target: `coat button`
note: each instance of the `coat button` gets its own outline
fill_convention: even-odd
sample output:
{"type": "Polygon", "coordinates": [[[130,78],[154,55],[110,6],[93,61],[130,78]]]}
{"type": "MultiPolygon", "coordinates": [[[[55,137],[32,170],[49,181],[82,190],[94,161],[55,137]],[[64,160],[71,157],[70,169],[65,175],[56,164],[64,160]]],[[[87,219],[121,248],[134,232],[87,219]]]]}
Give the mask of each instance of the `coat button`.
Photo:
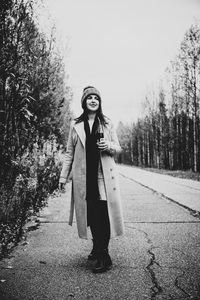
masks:
{"type": "Polygon", "coordinates": [[[112,176],[112,179],[114,179],[114,176],[112,176]]]}
{"type": "Polygon", "coordinates": [[[114,190],[116,190],[115,186],[113,189],[114,190]]]}
{"type": "Polygon", "coordinates": [[[111,171],[114,169],[110,168],[110,172],[111,171]]]}

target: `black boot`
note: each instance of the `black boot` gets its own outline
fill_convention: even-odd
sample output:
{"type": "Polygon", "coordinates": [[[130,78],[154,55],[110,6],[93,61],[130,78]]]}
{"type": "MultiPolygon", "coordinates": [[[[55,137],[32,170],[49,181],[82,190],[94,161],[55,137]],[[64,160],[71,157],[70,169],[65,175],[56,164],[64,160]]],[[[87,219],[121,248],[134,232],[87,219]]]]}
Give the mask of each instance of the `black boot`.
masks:
{"type": "Polygon", "coordinates": [[[108,249],[105,249],[101,250],[98,254],[98,256],[97,261],[93,269],[93,272],[96,273],[101,273],[106,272],[106,271],[111,269],[112,265],[112,261],[108,252],[108,249]]]}
{"type": "Polygon", "coordinates": [[[98,246],[96,245],[98,245],[97,241],[93,239],[93,247],[91,252],[88,256],[88,260],[90,261],[94,261],[97,260],[98,252],[98,246]]]}
{"type": "Polygon", "coordinates": [[[107,270],[111,269],[112,265],[112,261],[108,251],[108,248],[106,248],[105,251],[105,262],[107,270]]]}

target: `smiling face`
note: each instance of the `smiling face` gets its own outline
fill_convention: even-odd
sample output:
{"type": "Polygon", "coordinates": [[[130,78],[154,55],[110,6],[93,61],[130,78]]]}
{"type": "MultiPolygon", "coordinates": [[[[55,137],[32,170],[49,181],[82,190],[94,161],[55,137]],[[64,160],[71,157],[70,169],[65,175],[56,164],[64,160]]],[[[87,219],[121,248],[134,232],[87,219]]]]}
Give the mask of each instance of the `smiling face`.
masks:
{"type": "Polygon", "coordinates": [[[98,111],[100,105],[99,101],[99,97],[96,95],[91,94],[91,95],[88,96],[86,100],[86,107],[89,112],[97,112],[97,109],[98,111]]]}

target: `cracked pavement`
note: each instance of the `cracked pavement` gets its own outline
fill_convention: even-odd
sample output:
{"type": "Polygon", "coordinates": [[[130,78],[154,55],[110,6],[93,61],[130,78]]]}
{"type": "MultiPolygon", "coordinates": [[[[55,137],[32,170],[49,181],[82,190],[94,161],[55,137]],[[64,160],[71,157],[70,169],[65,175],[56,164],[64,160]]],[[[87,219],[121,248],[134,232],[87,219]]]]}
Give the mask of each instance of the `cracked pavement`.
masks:
{"type": "MultiPolygon", "coordinates": [[[[145,187],[143,182],[139,183],[139,178],[136,171],[135,180],[130,180],[130,176],[124,167],[125,175],[119,177],[123,204],[126,234],[122,237],[110,241],[110,253],[113,260],[113,269],[103,274],[93,274],[90,269],[86,267],[87,256],[91,249],[91,241],[81,240],[77,237],[76,225],[68,226],[67,222],[69,210],[70,184],[67,185],[66,193],[56,198],[49,200],[49,205],[42,212],[40,218],[40,226],[36,226],[36,230],[28,231],[26,235],[26,243],[20,243],[10,257],[0,262],[0,299],[5,300],[42,299],[82,299],[125,299],[131,300],[160,299],[165,300],[200,299],[200,219],[192,215],[191,211],[169,200],[154,189],[145,187]]],[[[28,224],[29,228],[34,228],[34,224],[28,224]]],[[[174,192],[170,189],[171,198],[174,192]]],[[[195,186],[195,194],[199,188],[195,186]]],[[[134,170],[130,175],[134,177],[134,170]]],[[[184,189],[184,183],[180,189],[184,189]]],[[[124,171],[121,166],[120,171],[124,171]]]]}

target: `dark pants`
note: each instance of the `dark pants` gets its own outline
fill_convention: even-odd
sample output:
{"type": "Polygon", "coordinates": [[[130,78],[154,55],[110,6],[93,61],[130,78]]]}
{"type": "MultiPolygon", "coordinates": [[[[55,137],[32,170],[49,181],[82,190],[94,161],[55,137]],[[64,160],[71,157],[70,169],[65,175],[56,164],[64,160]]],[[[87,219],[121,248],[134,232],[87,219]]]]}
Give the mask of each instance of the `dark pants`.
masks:
{"type": "Polygon", "coordinates": [[[99,250],[108,248],[108,246],[110,238],[110,227],[109,218],[108,214],[107,201],[99,200],[97,201],[88,201],[88,224],[90,227],[93,239],[94,245],[99,248],[99,250]]]}

